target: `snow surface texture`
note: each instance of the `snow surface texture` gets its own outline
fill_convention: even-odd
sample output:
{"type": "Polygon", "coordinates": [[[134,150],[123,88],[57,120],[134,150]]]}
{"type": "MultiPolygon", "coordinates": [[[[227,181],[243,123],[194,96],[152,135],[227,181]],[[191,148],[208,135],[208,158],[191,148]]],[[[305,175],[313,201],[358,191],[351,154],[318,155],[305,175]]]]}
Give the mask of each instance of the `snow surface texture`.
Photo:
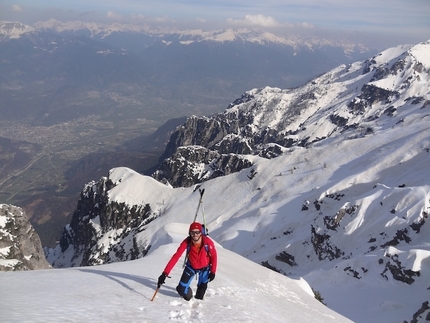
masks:
{"type": "MultiPolygon", "coordinates": [[[[135,261],[90,267],[6,273],[0,274],[0,321],[4,323],[19,322],[45,323],[50,322],[137,322],[141,323],[174,322],[298,322],[350,322],[349,320],[330,310],[304,291],[300,285],[308,285],[302,281],[296,281],[269,270],[219,246],[219,270],[214,281],[210,283],[204,301],[192,299],[189,303],[178,296],[175,289],[182,272],[181,259],[172,272],[171,277],[160,289],[153,302],[151,300],[155,290],[158,278],[168,259],[175,251],[180,242],[187,233],[189,225],[179,224],[170,224],[161,230],[163,239],[159,241],[159,247],[145,257],[135,261]]],[[[191,286],[196,289],[196,279],[191,286]]]]}
{"type": "MultiPolygon", "coordinates": [[[[26,273],[8,273],[0,275],[0,311],[19,321],[33,321],[33,316],[46,321],[54,310],[80,314],[101,309],[127,318],[131,309],[142,308],[149,322],[157,322],[155,317],[193,322],[206,321],[261,322],[278,320],[282,322],[317,322],[330,316],[309,314],[309,308],[320,311],[320,304],[307,294],[294,289],[291,278],[304,279],[316,291],[320,293],[328,307],[356,322],[369,323],[397,323],[410,322],[423,303],[429,299],[430,276],[430,224],[428,218],[430,207],[430,101],[428,70],[429,58],[429,43],[413,47],[400,47],[384,52],[370,63],[386,62],[410,49],[417,62],[409,57],[403,66],[413,65],[414,69],[405,69],[405,73],[388,73],[387,77],[372,80],[377,86],[390,89],[409,85],[408,80],[414,80],[407,94],[404,90],[394,102],[393,116],[389,115],[380,101],[370,107],[381,115],[377,120],[357,118],[362,128],[371,127],[372,131],[359,134],[360,130],[352,127],[337,136],[322,140],[310,147],[286,149],[282,156],[269,160],[249,155],[254,164],[252,168],[204,183],[204,212],[211,237],[226,249],[221,249],[219,272],[215,281],[210,285],[206,301],[186,303],[176,297],[174,288],[180,275],[179,263],[153,305],[139,305],[150,298],[157,278],[187,230],[168,225],[174,223],[189,224],[194,216],[199,195],[194,187],[174,189],[126,168],[112,169],[108,177],[117,185],[108,192],[110,200],[131,205],[150,205],[157,218],[135,237],[139,246],[151,246],[147,256],[134,262],[96,267],[26,273]],[[46,274],[45,281],[56,279],[62,281],[42,290],[36,284],[46,274]],[[274,273],[256,264],[267,262],[290,278],[274,273]],[[257,263],[251,264],[238,256],[230,264],[227,249],[257,263]],[[295,256],[290,263],[279,261],[278,256],[284,252],[295,256]],[[23,310],[22,304],[35,309],[31,320],[23,310]],[[130,300],[121,290],[142,298],[130,300]],[[56,304],[44,312],[42,304],[56,304]],[[106,278],[116,283],[108,286],[106,278]],[[300,313],[303,320],[298,320],[295,313],[300,313]],[[210,315],[220,312],[221,318],[210,315]],[[103,280],[94,282],[94,276],[103,280]],[[315,248],[324,245],[323,251],[315,248]]],[[[346,105],[351,97],[338,97],[334,87],[344,87],[349,80],[362,78],[362,66],[354,65],[333,70],[332,74],[345,75],[344,81],[329,88],[322,98],[326,105],[313,105],[315,112],[303,133],[313,138],[324,138],[334,125],[328,121],[330,109],[337,105],[336,113],[348,113],[346,105]],[[317,123],[318,127],[310,127],[311,123],[317,123]]],[[[281,90],[265,88],[266,99],[274,101],[281,90]]],[[[98,243],[108,243],[114,233],[108,231],[98,243]]],[[[328,73],[314,82],[322,82],[331,80],[328,73]]],[[[270,121],[273,126],[279,124],[275,114],[270,121]]],[[[309,286],[300,285],[309,292],[309,286]]],[[[97,219],[93,227],[97,231],[97,219]]],[[[419,316],[417,322],[425,322],[419,316]]],[[[367,78],[362,85],[371,81],[367,78]]]]}

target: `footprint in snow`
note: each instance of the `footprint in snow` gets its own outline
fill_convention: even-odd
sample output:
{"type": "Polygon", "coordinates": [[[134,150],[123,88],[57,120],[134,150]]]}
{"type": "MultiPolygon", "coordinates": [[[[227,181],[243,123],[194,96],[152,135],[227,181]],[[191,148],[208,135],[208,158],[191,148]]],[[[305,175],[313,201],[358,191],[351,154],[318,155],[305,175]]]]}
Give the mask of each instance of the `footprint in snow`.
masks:
{"type": "Polygon", "coordinates": [[[192,319],[199,319],[204,315],[197,309],[203,306],[201,302],[193,299],[188,302],[184,300],[175,300],[168,302],[172,306],[177,306],[182,308],[175,310],[169,310],[169,319],[178,321],[192,319]]]}
{"type": "Polygon", "coordinates": [[[189,306],[194,309],[198,308],[203,306],[201,301],[199,300],[190,300],[189,302],[189,306]]]}
{"type": "Polygon", "coordinates": [[[183,320],[185,317],[185,312],[181,310],[170,310],[169,313],[169,319],[172,320],[183,320]]]}
{"type": "Polygon", "coordinates": [[[170,305],[175,306],[181,306],[182,304],[183,303],[177,300],[172,300],[174,301],[170,301],[170,305]]]}

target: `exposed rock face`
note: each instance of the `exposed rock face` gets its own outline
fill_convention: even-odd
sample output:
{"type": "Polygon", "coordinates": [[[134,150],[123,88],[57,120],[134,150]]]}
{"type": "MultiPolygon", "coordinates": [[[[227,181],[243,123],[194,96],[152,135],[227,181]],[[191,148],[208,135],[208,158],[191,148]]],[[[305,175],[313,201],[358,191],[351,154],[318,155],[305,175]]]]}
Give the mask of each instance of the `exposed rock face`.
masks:
{"type": "Polygon", "coordinates": [[[394,279],[405,283],[410,285],[416,281],[413,277],[420,276],[420,271],[414,271],[410,269],[406,269],[399,259],[398,253],[391,255],[388,251],[385,256],[391,259],[384,265],[386,266],[384,270],[381,274],[383,277],[387,278],[386,274],[389,270],[394,279]]]}
{"type": "Polygon", "coordinates": [[[0,204],[0,271],[30,270],[51,268],[49,264],[46,260],[44,254],[40,239],[38,235],[32,226],[21,208],[10,205],[0,204]]]}
{"type": "Polygon", "coordinates": [[[152,177],[162,182],[168,179],[169,184],[175,187],[187,187],[203,181],[232,173],[251,166],[253,164],[246,157],[235,154],[220,154],[219,152],[210,150],[200,146],[190,146],[186,147],[179,147],[171,157],[164,160],[159,169],[152,177]]]}
{"type": "Polygon", "coordinates": [[[428,71],[425,66],[417,57],[415,48],[398,48],[405,51],[387,63],[377,55],[363,62],[340,66],[295,89],[263,88],[249,90],[231,103],[224,112],[208,117],[192,116],[173,133],[162,157],[163,165],[152,175],[158,180],[167,182],[174,186],[189,186],[219,176],[240,170],[248,165],[252,165],[251,159],[245,155],[254,155],[266,158],[274,158],[295,147],[307,148],[329,138],[333,138],[340,134],[349,133],[351,139],[373,134],[381,120],[390,118],[394,124],[405,122],[397,116],[409,103],[422,105],[423,109],[429,105],[425,97],[425,90],[417,90],[422,79],[427,79],[428,71]],[[235,160],[249,161],[229,165],[229,169],[216,166],[221,160],[225,161],[228,154],[236,154],[235,160]],[[203,168],[212,170],[210,177],[206,171],[196,171],[203,168]]]}
{"type": "MultiPolygon", "coordinates": [[[[235,100],[228,108],[226,112],[218,114],[210,118],[193,116],[187,119],[186,123],[177,129],[172,135],[162,158],[166,158],[171,157],[180,146],[202,146],[208,149],[217,151],[221,154],[257,154],[265,148],[267,144],[277,144],[287,148],[295,144],[300,144],[286,137],[284,133],[280,133],[279,129],[275,129],[263,126],[259,129],[254,123],[262,117],[253,113],[258,112],[261,114],[270,113],[268,105],[275,104],[265,102],[253,105],[252,109],[231,109],[238,104],[247,103],[250,99],[254,98],[254,94],[246,92],[240,98],[235,100]]],[[[273,95],[279,94],[280,89],[273,89],[273,95]]],[[[260,96],[263,90],[258,90],[260,96]]],[[[270,93],[271,89],[265,89],[270,93]]]]}
{"type": "MultiPolygon", "coordinates": [[[[426,302],[423,302],[420,309],[415,313],[414,312],[413,318],[410,322],[410,323],[429,322],[430,320],[430,310],[429,301],[424,301],[426,302]]],[[[404,323],[409,323],[408,321],[404,321],[404,323]]]]}
{"type": "Polygon", "coordinates": [[[107,192],[116,185],[109,178],[103,177],[97,182],[92,182],[86,185],[83,190],[70,224],[65,227],[59,243],[55,249],[45,249],[46,257],[54,267],[87,266],[136,259],[146,254],[151,246],[138,246],[134,236],[139,232],[144,230],[145,226],[155,218],[148,204],[139,206],[129,206],[123,203],[110,201],[107,192]]]}

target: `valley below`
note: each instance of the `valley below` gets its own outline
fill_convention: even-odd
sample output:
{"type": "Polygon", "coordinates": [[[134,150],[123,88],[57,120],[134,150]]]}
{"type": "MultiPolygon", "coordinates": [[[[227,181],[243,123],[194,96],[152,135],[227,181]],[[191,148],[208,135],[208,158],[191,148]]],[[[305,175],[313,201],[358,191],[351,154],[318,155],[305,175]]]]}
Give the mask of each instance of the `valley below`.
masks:
{"type": "Polygon", "coordinates": [[[193,83],[179,83],[173,86],[161,86],[156,89],[145,84],[127,83],[116,83],[105,87],[92,85],[60,85],[54,89],[46,82],[42,85],[29,82],[23,86],[10,87],[10,82],[0,82],[0,111],[2,115],[0,122],[0,202],[22,207],[39,235],[44,246],[54,246],[63,228],[69,221],[79,199],[79,194],[86,183],[106,175],[112,167],[127,166],[143,174],[150,175],[163,153],[171,132],[190,115],[210,115],[224,110],[228,105],[229,99],[240,95],[242,85],[231,88],[223,80],[210,90],[205,90],[193,83]],[[218,88],[228,89],[226,93],[216,94],[218,88]]]}
{"type": "Polygon", "coordinates": [[[142,119],[126,120],[122,122],[104,121],[99,117],[91,116],[49,126],[31,125],[9,120],[0,122],[0,203],[16,205],[23,208],[41,237],[43,245],[53,245],[58,239],[64,225],[69,222],[83,185],[92,180],[97,180],[102,176],[106,176],[108,171],[113,167],[126,165],[143,173],[155,165],[164,148],[164,143],[148,142],[144,140],[157,129],[158,123],[142,119]]]}

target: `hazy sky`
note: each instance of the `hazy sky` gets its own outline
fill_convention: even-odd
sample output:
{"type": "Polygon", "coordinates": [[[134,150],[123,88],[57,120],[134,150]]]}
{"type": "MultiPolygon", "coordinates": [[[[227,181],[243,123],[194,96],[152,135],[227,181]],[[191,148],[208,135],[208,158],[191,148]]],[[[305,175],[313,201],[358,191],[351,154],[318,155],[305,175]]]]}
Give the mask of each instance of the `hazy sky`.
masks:
{"type": "Polygon", "coordinates": [[[377,39],[382,37],[394,44],[415,43],[430,39],[430,0],[267,0],[263,1],[259,0],[199,0],[73,0],[0,0],[0,20],[19,21],[28,24],[53,18],[60,20],[72,20],[114,22],[140,22],[164,24],[170,24],[178,27],[211,29],[238,26],[254,26],[283,29],[287,32],[298,31],[319,32],[345,32],[357,34],[366,33],[377,39]]]}

